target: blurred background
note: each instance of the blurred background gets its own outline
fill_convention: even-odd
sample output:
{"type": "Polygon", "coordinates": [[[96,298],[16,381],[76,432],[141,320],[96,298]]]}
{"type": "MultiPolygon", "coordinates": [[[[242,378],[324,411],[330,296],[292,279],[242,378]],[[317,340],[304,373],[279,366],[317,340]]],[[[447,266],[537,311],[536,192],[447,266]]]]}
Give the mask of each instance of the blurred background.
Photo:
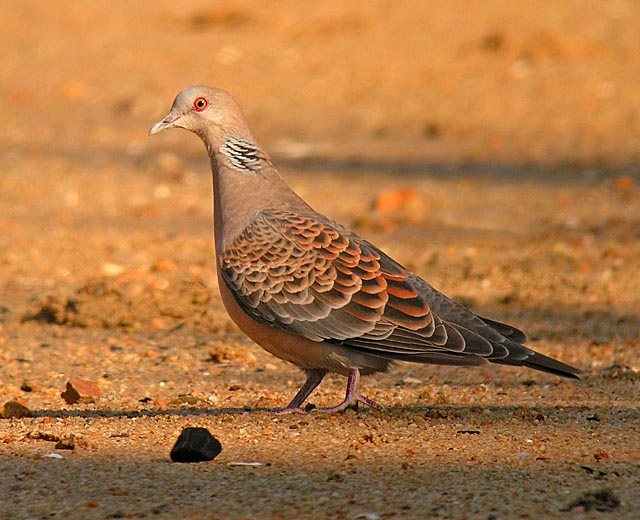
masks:
{"type": "MultiPolygon", "coordinates": [[[[456,0],[449,2],[399,1],[251,2],[189,1],[90,2],[5,2],[0,7],[5,28],[0,35],[3,155],[43,150],[56,156],[66,153],[93,155],[139,153],[149,145],[144,135],[150,124],[167,111],[175,94],[185,86],[203,82],[228,89],[239,98],[260,141],[275,154],[332,156],[361,155],[402,161],[427,160],[438,163],[556,164],[634,167],[640,155],[640,4],[627,0],[580,2],[543,0],[529,4],[499,0],[484,1],[456,0]]],[[[191,138],[172,136],[167,142],[184,139],[185,146],[195,146],[191,138]]]]}
{"type": "MultiPolygon", "coordinates": [[[[6,518],[163,516],[200,518],[212,512],[223,517],[261,518],[264,507],[285,506],[281,518],[355,518],[354,495],[365,512],[375,503],[381,517],[409,518],[407,496],[417,516],[428,503],[434,516],[552,518],[578,489],[592,489],[600,479],[622,499],[618,517],[638,518],[638,440],[637,385],[640,360],[640,2],[633,0],[538,0],[532,3],[509,0],[408,0],[62,1],[0,1],[0,405],[13,398],[42,417],[14,421],[0,431],[0,496],[7,497],[6,518]],[[307,429],[240,410],[286,405],[301,377],[292,367],[261,350],[236,329],[219,300],[213,255],[211,181],[207,155],[195,135],[176,130],[147,138],[149,127],[166,115],[177,92],[197,82],[225,88],[238,97],[256,137],[290,184],[316,209],[349,226],[452,297],[488,317],[510,323],[528,332],[531,347],[593,374],[580,384],[513,367],[466,369],[402,364],[362,383],[369,396],[392,407],[389,412],[311,422],[307,429]],[[179,427],[197,419],[186,407],[222,436],[225,459],[273,461],[255,472],[229,471],[224,464],[186,474],[164,462],[179,427]],[[44,444],[29,435],[41,425],[79,438],[77,450],[63,462],[42,458],[44,444]],[[72,375],[98,383],[104,394],[96,403],[68,405],[60,395],[72,375]],[[360,439],[385,439],[360,450],[360,439]],[[300,469],[300,452],[312,462],[300,469]]],[[[319,406],[338,402],[344,391],[344,378],[330,376],[312,397],[319,406]]]]}
{"type": "Polygon", "coordinates": [[[186,1],[90,2],[2,2],[1,6],[0,128],[1,244],[5,277],[0,287],[6,317],[40,316],[59,324],[89,313],[83,324],[155,323],[162,330],[186,318],[199,283],[215,287],[211,242],[211,184],[208,161],[200,141],[187,132],[172,131],[148,139],[148,128],[167,113],[178,90],[199,82],[226,88],[238,98],[257,137],[298,192],[320,210],[357,229],[434,283],[470,304],[499,307],[498,313],[514,312],[513,302],[554,311],[559,304],[572,309],[602,305],[605,320],[613,303],[625,317],[638,303],[629,287],[638,287],[640,124],[640,3],[622,0],[583,3],[553,0],[526,4],[506,0],[434,2],[415,1],[235,2],[186,1]],[[119,295],[121,311],[116,319],[102,293],[85,284],[101,275],[119,295]],[[158,296],[176,302],[168,324],[158,319],[158,296]],[[161,277],[153,306],[140,303],[153,279],[161,277]],[[67,293],[74,294],[75,318],[65,315],[67,293]],[[52,289],[59,307],[46,307],[52,289]],[[184,282],[185,272],[197,279],[184,282]]]}
{"type": "Polygon", "coordinates": [[[211,2],[190,0],[121,2],[4,2],[0,6],[5,29],[1,33],[0,189],[3,219],[0,240],[5,277],[0,286],[5,319],[43,319],[52,323],[169,329],[192,317],[196,300],[203,315],[219,310],[206,326],[228,321],[217,300],[211,244],[211,184],[208,161],[200,141],[187,132],[172,131],[148,139],[148,127],[166,114],[177,91],[200,82],[226,88],[238,98],[257,137],[290,182],[314,207],[353,227],[464,303],[522,317],[528,307],[535,328],[548,317],[557,331],[568,326],[587,341],[611,320],[632,318],[637,310],[637,257],[640,240],[639,164],[640,160],[640,3],[622,0],[583,3],[553,0],[525,4],[505,0],[434,2],[413,1],[211,2]],[[575,323],[600,305],[599,325],[581,329],[575,323]],[[569,310],[569,323],[558,323],[557,305],[569,310]],[[101,289],[90,284],[103,276],[101,289]]]}

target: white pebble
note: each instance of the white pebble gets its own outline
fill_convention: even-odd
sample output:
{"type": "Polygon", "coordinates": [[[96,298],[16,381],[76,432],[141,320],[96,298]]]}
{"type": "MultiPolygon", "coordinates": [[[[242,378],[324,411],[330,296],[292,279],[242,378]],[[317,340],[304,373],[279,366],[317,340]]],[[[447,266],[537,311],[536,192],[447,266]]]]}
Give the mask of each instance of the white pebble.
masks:
{"type": "Polygon", "coordinates": [[[45,454],[41,457],[45,458],[62,459],[63,457],[63,456],[57,453],[47,453],[49,454],[45,454]]]}

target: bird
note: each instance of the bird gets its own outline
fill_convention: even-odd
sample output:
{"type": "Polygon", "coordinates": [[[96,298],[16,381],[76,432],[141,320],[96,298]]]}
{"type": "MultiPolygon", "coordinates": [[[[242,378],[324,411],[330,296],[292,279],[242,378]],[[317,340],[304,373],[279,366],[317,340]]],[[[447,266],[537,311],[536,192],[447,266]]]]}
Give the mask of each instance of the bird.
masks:
{"type": "Polygon", "coordinates": [[[338,405],[317,410],[336,413],[362,404],[375,409],[382,406],[360,393],[360,377],[386,371],[396,361],[443,365],[478,366],[490,363],[521,366],[578,380],[583,371],[526,347],[527,335],[513,326],[482,317],[448,297],[355,232],[313,209],[285,183],[269,156],[257,142],[236,99],[225,90],[197,84],[181,91],[176,97],[167,116],[150,127],[149,136],[176,127],[193,132],[203,141],[210,159],[213,181],[215,258],[221,299],[230,317],[249,338],[270,353],[299,367],[307,374],[305,382],[287,406],[270,410],[279,413],[306,413],[313,407],[303,405],[328,372],[347,376],[346,398],[338,405]]]}

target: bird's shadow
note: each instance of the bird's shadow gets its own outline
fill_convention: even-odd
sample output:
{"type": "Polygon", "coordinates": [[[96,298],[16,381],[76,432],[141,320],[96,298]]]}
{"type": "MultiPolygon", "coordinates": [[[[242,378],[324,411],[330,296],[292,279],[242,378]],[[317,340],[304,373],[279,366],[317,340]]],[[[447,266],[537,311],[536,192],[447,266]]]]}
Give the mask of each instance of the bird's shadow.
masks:
{"type": "Polygon", "coordinates": [[[506,419],[526,423],[534,421],[541,423],[547,420],[563,422],[582,417],[586,423],[606,422],[609,416],[633,414],[640,415],[640,411],[636,406],[584,405],[553,406],[523,405],[467,405],[463,406],[435,404],[429,405],[388,406],[378,410],[365,407],[334,413],[324,413],[311,410],[307,413],[275,414],[276,408],[227,407],[223,408],[178,408],[158,410],[107,410],[103,409],[63,410],[34,410],[31,417],[60,419],[69,418],[98,419],[154,417],[183,417],[258,416],[281,419],[312,418],[351,417],[356,418],[365,416],[382,418],[391,421],[405,419],[412,416],[421,416],[436,423],[454,419],[458,421],[462,419],[472,420],[480,418],[485,421],[501,421],[506,419]]]}

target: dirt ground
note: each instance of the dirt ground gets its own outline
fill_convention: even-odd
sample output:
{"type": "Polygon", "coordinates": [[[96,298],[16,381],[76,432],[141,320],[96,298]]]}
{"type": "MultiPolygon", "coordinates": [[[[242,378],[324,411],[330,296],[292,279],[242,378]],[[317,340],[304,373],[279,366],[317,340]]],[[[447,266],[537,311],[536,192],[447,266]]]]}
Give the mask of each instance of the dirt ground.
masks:
{"type": "MultiPolygon", "coordinates": [[[[0,519],[207,518],[381,518],[640,518],[640,53],[640,5],[631,1],[517,3],[509,1],[233,2],[24,2],[0,3],[0,129],[0,405],[18,399],[32,412],[29,418],[0,418],[0,519]],[[230,89],[242,103],[255,133],[293,187],[317,209],[350,226],[449,295],[487,316],[512,323],[529,333],[531,347],[586,370],[581,382],[510,367],[467,369],[403,364],[362,382],[366,394],[388,408],[329,415],[274,416],[255,409],[286,405],[304,378],[298,370],[260,350],[236,329],[221,306],[214,274],[210,172],[202,144],[190,133],[174,131],[147,139],[148,127],[166,114],[177,91],[194,82],[230,89]],[[186,426],[205,426],[221,441],[224,450],[213,462],[195,464],[170,463],[169,451],[186,426]],[[104,395],[70,406],[59,396],[72,376],[98,383],[104,395]]],[[[309,400],[317,406],[336,404],[344,393],[345,379],[330,376],[309,400]]]]}

